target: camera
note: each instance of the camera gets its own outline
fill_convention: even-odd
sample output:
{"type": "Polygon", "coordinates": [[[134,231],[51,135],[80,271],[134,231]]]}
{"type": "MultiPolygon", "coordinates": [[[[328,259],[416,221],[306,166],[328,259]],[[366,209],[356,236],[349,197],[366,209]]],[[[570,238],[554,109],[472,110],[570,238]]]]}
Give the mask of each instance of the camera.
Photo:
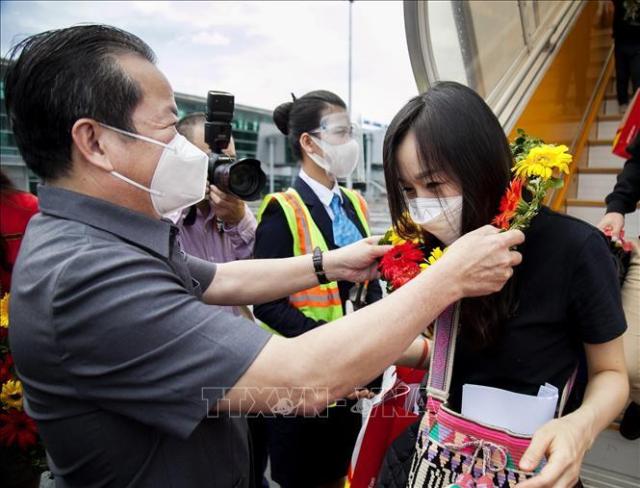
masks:
{"type": "Polygon", "coordinates": [[[207,97],[207,105],[205,125],[205,141],[212,151],[208,164],[208,180],[224,192],[232,194],[243,200],[248,201],[258,200],[266,183],[266,174],[262,171],[260,161],[252,158],[237,160],[226,155],[222,152],[228,147],[232,134],[232,122],[234,110],[234,97],[231,93],[216,91],[209,91],[207,97]]]}

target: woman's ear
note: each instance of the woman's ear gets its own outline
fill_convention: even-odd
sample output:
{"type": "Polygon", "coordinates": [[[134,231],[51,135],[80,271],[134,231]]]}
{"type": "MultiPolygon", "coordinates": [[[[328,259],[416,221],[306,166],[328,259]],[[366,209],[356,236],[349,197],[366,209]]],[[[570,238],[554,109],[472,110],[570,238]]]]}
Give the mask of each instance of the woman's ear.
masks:
{"type": "Polygon", "coordinates": [[[98,124],[95,120],[87,118],[81,118],[76,121],[71,129],[72,147],[72,152],[75,145],[76,152],[84,158],[87,162],[96,166],[108,172],[113,171],[113,166],[109,158],[104,150],[104,142],[108,131],[98,124]]]}
{"type": "Polygon", "coordinates": [[[319,153],[319,149],[317,145],[313,140],[310,134],[305,132],[305,133],[301,134],[299,141],[301,147],[306,154],[310,154],[319,153]]]}

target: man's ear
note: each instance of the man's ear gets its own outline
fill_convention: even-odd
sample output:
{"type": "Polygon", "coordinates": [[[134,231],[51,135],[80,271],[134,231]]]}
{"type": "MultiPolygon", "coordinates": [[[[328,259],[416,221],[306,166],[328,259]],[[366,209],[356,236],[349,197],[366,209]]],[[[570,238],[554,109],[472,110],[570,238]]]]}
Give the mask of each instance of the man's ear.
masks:
{"type": "Polygon", "coordinates": [[[71,132],[72,141],[78,151],[88,163],[92,164],[108,172],[113,171],[114,168],[109,158],[104,150],[104,141],[107,130],[94,120],[89,118],[81,118],[76,121],[72,127],[71,132]]]}

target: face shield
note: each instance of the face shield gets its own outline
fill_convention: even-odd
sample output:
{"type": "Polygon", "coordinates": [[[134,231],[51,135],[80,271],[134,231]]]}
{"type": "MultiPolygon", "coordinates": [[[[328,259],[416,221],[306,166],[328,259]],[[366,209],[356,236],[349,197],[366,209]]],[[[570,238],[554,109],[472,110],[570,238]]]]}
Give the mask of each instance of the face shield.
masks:
{"type": "Polygon", "coordinates": [[[352,140],[358,140],[360,134],[360,130],[357,124],[350,121],[348,114],[344,112],[328,114],[322,117],[319,128],[310,133],[321,140],[332,145],[338,145],[345,144],[352,140]]]}
{"type": "Polygon", "coordinates": [[[349,177],[359,162],[361,136],[358,126],[351,122],[346,112],[327,114],[321,119],[319,128],[310,133],[315,143],[322,149],[324,156],[312,153],[308,155],[328,173],[340,178],[349,177]]]}

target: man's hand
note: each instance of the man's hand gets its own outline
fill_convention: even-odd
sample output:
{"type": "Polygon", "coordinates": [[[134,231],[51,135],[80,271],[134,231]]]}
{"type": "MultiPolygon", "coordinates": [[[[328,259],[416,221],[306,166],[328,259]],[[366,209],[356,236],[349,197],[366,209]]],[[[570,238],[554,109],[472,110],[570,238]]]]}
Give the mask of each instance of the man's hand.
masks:
{"type": "Polygon", "coordinates": [[[457,294],[459,298],[466,297],[482,296],[499,291],[513,274],[513,267],[519,264],[522,260],[521,254],[510,249],[524,242],[524,234],[520,231],[512,231],[500,232],[494,227],[487,225],[463,236],[450,246],[442,258],[434,265],[442,268],[446,267],[445,276],[451,277],[452,283],[457,286],[457,294]]]}
{"type": "Polygon", "coordinates": [[[236,225],[244,218],[245,212],[245,203],[240,199],[230,194],[222,192],[221,190],[214,185],[209,185],[209,200],[214,209],[216,217],[225,224],[229,226],[236,225]]]}
{"type": "Polygon", "coordinates": [[[383,256],[393,246],[385,245],[377,245],[382,236],[377,236],[364,239],[350,245],[324,253],[323,264],[327,278],[332,281],[337,280],[343,280],[358,283],[374,279],[378,277],[377,264],[377,259],[383,256]]]}
{"type": "Polygon", "coordinates": [[[612,238],[617,239],[620,237],[620,233],[624,228],[625,222],[625,218],[623,214],[616,212],[609,212],[603,217],[597,225],[598,229],[606,233],[610,233],[612,238]]]}

